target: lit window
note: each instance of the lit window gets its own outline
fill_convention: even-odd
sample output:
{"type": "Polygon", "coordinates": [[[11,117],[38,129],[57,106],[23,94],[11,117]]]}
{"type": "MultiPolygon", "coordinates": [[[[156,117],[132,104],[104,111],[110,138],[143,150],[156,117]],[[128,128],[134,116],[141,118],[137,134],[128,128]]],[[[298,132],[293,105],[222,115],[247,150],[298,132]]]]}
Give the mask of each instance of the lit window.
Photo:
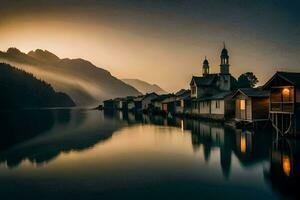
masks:
{"type": "Polygon", "coordinates": [[[291,90],[288,88],[284,88],[282,91],[282,97],[284,102],[289,101],[291,101],[291,90]]]}
{"type": "Polygon", "coordinates": [[[289,97],[290,92],[291,91],[287,88],[284,88],[282,91],[283,96],[287,97],[288,95],[289,97]]]}
{"type": "Polygon", "coordinates": [[[246,106],[246,101],[244,100],[240,100],[240,110],[245,110],[246,106]]]}

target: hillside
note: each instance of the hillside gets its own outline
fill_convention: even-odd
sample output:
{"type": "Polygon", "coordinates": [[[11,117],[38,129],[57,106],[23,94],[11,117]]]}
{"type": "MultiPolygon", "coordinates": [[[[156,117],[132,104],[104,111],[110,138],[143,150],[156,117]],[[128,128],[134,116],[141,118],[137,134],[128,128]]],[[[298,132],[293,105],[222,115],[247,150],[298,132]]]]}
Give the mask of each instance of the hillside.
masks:
{"type": "Polygon", "coordinates": [[[13,67],[9,65],[4,63],[0,63],[0,109],[16,108],[49,107],[71,107],[76,105],[71,98],[66,94],[61,92],[57,92],[47,83],[43,81],[37,79],[32,75],[28,73],[13,67]]]}
{"type": "Polygon", "coordinates": [[[122,81],[123,81],[129,85],[133,86],[135,88],[139,91],[144,94],[154,92],[158,94],[166,94],[167,92],[158,86],[159,85],[153,84],[147,83],[147,82],[136,79],[122,79],[122,81]]]}
{"type": "Polygon", "coordinates": [[[6,62],[16,66],[51,84],[55,89],[67,93],[74,100],[76,104],[81,106],[96,105],[101,101],[111,98],[133,95],[140,95],[140,92],[136,89],[113,76],[107,71],[97,67],[90,62],[82,59],[68,59],[70,58],[61,59],[54,54],[46,50],[39,50],[31,51],[27,54],[22,52],[15,48],[11,48],[4,52],[0,52],[0,62],[6,62]]]}

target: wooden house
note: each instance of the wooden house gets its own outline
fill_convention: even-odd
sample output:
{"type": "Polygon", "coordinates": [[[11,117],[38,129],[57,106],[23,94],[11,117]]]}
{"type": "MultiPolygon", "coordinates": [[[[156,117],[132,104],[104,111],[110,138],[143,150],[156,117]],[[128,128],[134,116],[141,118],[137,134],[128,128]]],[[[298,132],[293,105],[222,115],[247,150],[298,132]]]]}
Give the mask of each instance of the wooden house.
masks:
{"type": "Polygon", "coordinates": [[[153,111],[162,111],[162,101],[171,96],[169,95],[171,94],[162,94],[164,95],[160,95],[155,98],[151,100],[152,108],[153,111]]]}
{"type": "Polygon", "coordinates": [[[230,91],[226,91],[228,92],[222,92],[211,97],[210,98],[210,112],[211,118],[220,119],[230,119],[234,117],[235,109],[235,102],[232,100],[231,95],[232,97],[232,92],[230,91]]]}
{"type": "Polygon", "coordinates": [[[211,96],[208,96],[196,99],[193,100],[193,104],[191,111],[192,115],[201,117],[206,118],[217,119],[222,120],[229,119],[234,117],[235,106],[235,102],[233,101],[231,97],[232,93],[231,91],[223,91],[211,96]]]}
{"type": "Polygon", "coordinates": [[[145,95],[138,97],[134,99],[134,107],[135,111],[139,111],[146,110],[151,106],[151,100],[152,100],[158,97],[158,95],[157,94],[153,92],[154,93],[148,93],[145,95]]]}
{"type": "Polygon", "coordinates": [[[171,114],[175,113],[176,101],[176,96],[174,95],[170,95],[169,97],[165,98],[162,102],[162,111],[165,113],[171,113],[171,114]]]}
{"type": "Polygon", "coordinates": [[[111,99],[103,101],[105,111],[106,110],[111,110],[115,109],[115,105],[114,100],[111,99]]]}
{"type": "Polygon", "coordinates": [[[189,90],[182,90],[175,94],[176,95],[175,112],[177,114],[188,114],[190,113],[191,103],[191,91],[189,90]]]}
{"type": "Polygon", "coordinates": [[[135,105],[134,98],[130,99],[128,99],[127,102],[127,110],[130,111],[134,111],[135,105]]]}
{"type": "Polygon", "coordinates": [[[299,128],[296,126],[300,126],[299,113],[300,115],[300,73],[282,72],[276,72],[275,75],[262,87],[266,90],[270,90],[270,98],[269,111],[271,120],[273,124],[277,131],[283,134],[290,133],[288,134],[295,135],[300,132],[299,128]]]}
{"type": "Polygon", "coordinates": [[[252,122],[257,121],[268,120],[269,102],[269,92],[258,88],[240,88],[242,89],[238,89],[232,97],[235,101],[235,119],[238,121],[245,121],[252,122]]]}
{"type": "Polygon", "coordinates": [[[126,99],[122,98],[116,98],[113,100],[115,105],[114,106],[115,109],[118,110],[122,110],[123,108],[123,103],[126,102],[126,99]]]}

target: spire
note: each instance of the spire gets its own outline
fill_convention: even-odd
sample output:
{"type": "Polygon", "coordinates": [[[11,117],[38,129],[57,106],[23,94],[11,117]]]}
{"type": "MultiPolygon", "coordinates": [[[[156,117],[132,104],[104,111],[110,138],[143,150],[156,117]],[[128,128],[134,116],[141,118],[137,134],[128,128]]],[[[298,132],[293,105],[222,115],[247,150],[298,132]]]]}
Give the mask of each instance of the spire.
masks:
{"type": "Polygon", "coordinates": [[[228,50],[226,48],[224,40],[223,42],[223,50],[222,48],[220,59],[221,57],[220,72],[222,74],[229,74],[229,59],[228,50]]]}
{"type": "Polygon", "coordinates": [[[202,73],[204,77],[206,75],[209,74],[209,63],[205,55],[205,58],[203,62],[202,73]]]}

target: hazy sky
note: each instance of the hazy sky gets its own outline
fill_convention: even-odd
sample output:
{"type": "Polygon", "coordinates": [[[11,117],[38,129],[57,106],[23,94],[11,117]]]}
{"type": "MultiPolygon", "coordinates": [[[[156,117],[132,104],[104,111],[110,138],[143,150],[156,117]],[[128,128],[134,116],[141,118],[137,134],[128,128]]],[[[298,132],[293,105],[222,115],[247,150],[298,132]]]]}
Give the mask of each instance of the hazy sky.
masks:
{"type": "Polygon", "coordinates": [[[163,88],[169,91],[174,91],[183,88],[187,88],[192,75],[201,75],[204,56],[208,58],[211,68],[211,72],[219,72],[220,54],[224,40],[229,51],[231,72],[236,77],[243,72],[252,71],[257,75],[262,85],[276,70],[300,71],[300,5],[300,1],[278,0],[174,0],[47,0],[0,0],[0,50],[6,50],[10,47],[16,47],[25,52],[39,48],[51,51],[60,57],[76,58],[80,57],[89,60],[99,67],[107,69],[115,76],[122,78],[136,78],[158,84],[163,88]]]}

